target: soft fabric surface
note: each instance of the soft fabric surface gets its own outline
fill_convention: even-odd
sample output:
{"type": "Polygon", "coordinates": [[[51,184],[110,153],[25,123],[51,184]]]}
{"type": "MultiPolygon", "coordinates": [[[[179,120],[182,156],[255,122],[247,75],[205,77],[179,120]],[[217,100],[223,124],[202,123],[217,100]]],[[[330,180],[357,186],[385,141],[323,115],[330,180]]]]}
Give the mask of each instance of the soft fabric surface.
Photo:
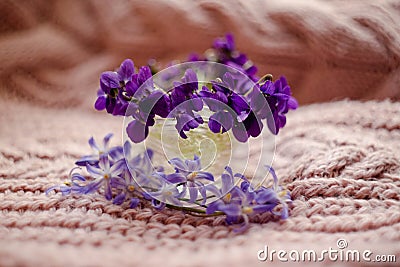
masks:
{"type": "Polygon", "coordinates": [[[400,254],[400,134],[400,104],[387,102],[337,102],[303,107],[289,115],[287,127],[282,131],[277,140],[276,158],[274,164],[282,184],[292,191],[294,203],[287,221],[276,221],[270,216],[260,216],[247,232],[237,236],[224,223],[222,218],[204,219],[194,217],[178,212],[157,212],[149,208],[128,209],[110,204],[100,196],[63,197],[59,194],[48,197],[43,192],[50,186],[64,181],[75,159],[90,151],[86,143],[89,136],[101,137],[111,130],[117,134],[113,144],[120,144],[119,136],[123,123],[104,114],[82,112],[75,110],[60,110],[37,108],[24,104],[1,101],[1,107],[0,184],[0,266],[113,266],[119,264],[132,266],[139,263],[151,266],[251,266],[258,264],[257,251],[268,245],[270,249],[315,249],[320,251],[331,247],[336,248],[336,239],[345,238],[349,244],[349,249],[370,249],[374,254],[400,254]]]}
{"type": "Polygon", "coordinates": [[[165,0],[150,1],[136,0],[127,1],[83,0],[2,0],[0,4],[0,75],[3,94],[17,96],[38,104],[50,106],[93,105],[93,88],[97,86],[99,72],[119,65],[123,58],[130,57],[138,64],[145,64],[150,57],[166,62],[176,59],[184,60],[190,52],[200,53],[209,48],[214,38],[231,31],[235,34],[238,49],[249,54],[250,58],[260,67],[260,75],[269,72],[276,76],[286,75],[295,90],[295,94],[301,103],[331,100],[345,97],[370,99],[392,97],[399,98],[400,72],[399,66],[400,58],[400,6],[398,0],[355,0],[351,1],[335,0],[270,0],[266,1],[252,0],[199,1],[165,0]]]}
{"type": "Polygon", "coordinates": [[[346,238],[350,249],[370,250],[375,254],[395,254],[400,261],[400,104],[376,99],[400,98],[400,1],[287,0],[171,1],[164,0],[148,1],[62,0],[2,0],[0,7],[0,266],[167,266],[266,266],[269,262],[257,262],[257,251],[268,245],[271,250],[314,249],[319,251],[336,246],[337,238],[346,238]],[[121,144],[122,120],[94,111],[93,106],[99,75],[102,71],[115,68],[125,57],[132,57],[137,65],[146,63],[149,58],[156,58],[163,62],[185,58],[189,52],[201,53],[209,47],[214,38],[228,32],[235,33],[238,49],[248,54],[260,68],[260,75],[270,71],[275,77],[285,74],[303,107],[289,114],[287,127],[278,135],[276,156],[273,164],[284,186],[291,190],[294,201],[288,221],[278,221],[270,215],[257,217],[247,233],[236,235],[224,223],[223,218],[203,219],[169,211],[157,212],[149,208],[133,209],[111,205],[98,195],[77,197],[45,196],[44,191],[49,187],[64,181],[75,160],[89,151],[87,140],[92,135],[100,140],[107,132],[115,132],[114,144],[121,144]],[[371,102],[339,101],[344,98],[376,100],[371,102]],[[303,104],[331,100],[336,102],[307,106],[303,104]]]}

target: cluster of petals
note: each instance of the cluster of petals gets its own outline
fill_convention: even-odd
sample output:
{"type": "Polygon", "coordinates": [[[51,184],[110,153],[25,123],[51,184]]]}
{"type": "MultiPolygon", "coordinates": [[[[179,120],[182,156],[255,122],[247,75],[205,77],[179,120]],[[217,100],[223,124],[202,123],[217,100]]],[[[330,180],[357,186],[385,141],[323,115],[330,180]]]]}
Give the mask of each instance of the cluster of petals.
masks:
{"type": "Polygon", "coordinates": [[[171,208],[213,216],[219,215],[226,216],[226,223],[238,225],[236,231],[245,230],[249,224],[249,218],[253,215],[268,212],[279,215],[283,219],[288,218],[288,205],[291,201],[289,192],[278,185],[278,179],[274,171],[270,166],[265,170],[269,172],[273,178],[273,183],[271,187],[255,186],[241,174],[234,174],[229,166],[225,167],[225,171],[221,176],[218,184],[212,174],[203,170],[199,159],[196,155],[193,160],[174,158],[167,162],[176,170],[171,173],[165,173],[163,166],[154,166],[152,161],[153,153],[150,149],[141,154],[135,156],[128,141],[122,146],[109,147],[109,142],[112,135],[104,136],[102,147],[93,138],[89,138],[89,144],[94,153],[82,157],[76,162],[76,166],[71,172],[68,181],[61,185],[52,186],[47,190],[47,194],[53,191],[60,192],[64,195],[100,193],[108,200],[117,205],[127,204],[129,208],[135,208],[145,202],[150,203],[155,209],[171,208]],[[188,204],[196,207],[187,210],[188,204]]]}

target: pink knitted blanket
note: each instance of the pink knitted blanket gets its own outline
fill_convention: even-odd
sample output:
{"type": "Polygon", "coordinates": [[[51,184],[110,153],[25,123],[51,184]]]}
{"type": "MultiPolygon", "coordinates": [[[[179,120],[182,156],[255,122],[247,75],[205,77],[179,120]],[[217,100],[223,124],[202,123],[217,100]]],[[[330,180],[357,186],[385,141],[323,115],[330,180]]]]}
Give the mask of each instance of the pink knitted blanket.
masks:
{"type": "Polygon", "coordinates": [[[349,0],[267,0],[182,1],[160,0],[153,1],[133,0],[128,1],[120,0],[111,2],[106,0],[33,0],[29,1],[3,0],[0,4],[0,89],[0,94],[9,96],[29,99],[33,103],[49,106],[67,106],[83,104],[86,108],[94,103],[93,89],[98,85],[98,74],[102,71],[115,68],[124,59],[131,56],[138,65],[144,65],[150,57],[166,62],[176,59],[185,59],[190,52],[201,53],[208,48],[215,37],[231,32],[235,35],[238,49],[246,53],[260,67],[260,73],[271,73],[276,76],[285,75],[291,83],[296,97],[301,103],[317,102],[348,97],[355,99],[383,99],[387,97],[400,97],[400,68],[400,6],[397,0],[349,0]]]}
{"type": "MultiPolygon", "coordinates": [[[[289,123],[277,139],[277,150],[274,165],[283,185],[292,191],[294,204],[286,221],[273,222],[269,216],[259,217],[246,233],[237,236],[224,223],[222,218],[204,219],[173,211],[156,212],[152,209],[124,209],[105,201],[102,196],[92,195],[64,198],[59,195],[46,196],[44,192],[47,188],[66,179],[69,170],[78,157],[87,152],[87,136],[101,137],[111,129],[118,134],[121,130],[121,122],[104,114],[91,113],[78,110],[59,110],[34,107],[28,104],[2,100],[0,107],[0,123],[5,126],[0,133],[0,266],[113,266],[119,264],[126,266],[142,265],[151,266],[251,266],[259,264],[256,253],[267,245],[271,250],[314,249],[318,251],[331,247],[335,248],[338,238],[346,239],[349,249],[370,250],[375,254],[390,254],[400,256],[400,112],[400,104],[388,102],[350,102],[346,101],[313,105],[301,108],[288,117],[289,123]]],[[[114,140],[117,145],[122,140],[114,140]]]]}
{"type": "MultiPolygon", "coordinates": [[[[373,1],[274,0],[192,1],[144,1],[68,0],[36,0],[28,1],[2,0],[0,7],[0,266],[265,266],[273,264],[291,265],[276,258],[263,262],[258,259],[260,249],[292,251],[338,249],[338,241],[349,250],[372,251],[371,260],[377,255],[395,255],[400,262],[400,103],[377,99],[400,99],[400,6],[397,0],[373,1]],[[157,58],[166,62],[176,58],[183,59],[191,51],[203,52],[215,37],[231,31],[236,35],[239,50],[246,52],[261,69],[261,73],[270,72],[277,76],[285,74],[302,106],[288,115],[288,123],[276,140],[277,149],[273,165],[284,186],[291,190],[294,202],[288,220],[276,221],[270,216],[257,216],[246,233],[237,235],[224,222],[223,218],[198,218],[175,211],[157,212],[150,208],[125,209],[111,204],[96,194],[76,197],[46,196],[43,192],[51,186],[64,181],[75,160],[87,152],[87,140],[91,135],[98,139],[110,131],[116,134],[113,144],[121,144],[122,120],[92,110],[100,71],[115,68],[122,58],[133,57],[138,64],[145,64],[148,58],[157,58]]],[[[374,265],[378,262],[350,262],[326,260],[315,265],[374,265]]]]}

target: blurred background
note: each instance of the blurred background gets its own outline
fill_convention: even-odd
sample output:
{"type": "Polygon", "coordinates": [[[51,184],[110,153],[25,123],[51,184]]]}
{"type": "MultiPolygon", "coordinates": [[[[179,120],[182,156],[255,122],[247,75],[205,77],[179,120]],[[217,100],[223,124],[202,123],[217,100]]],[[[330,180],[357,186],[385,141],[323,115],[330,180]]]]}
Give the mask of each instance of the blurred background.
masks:
{"type": "Polygon", "coordinates": [[[210,46],[215,38],[230,32],[235,35],[238,50],[246,53],[259,68],[258,76],[271,72],[276,77],[285,74],[291,85],[294,96],[303,104],[344,99],[400,99],[400,1],[366,1],[278,0],[261,1],[257,0],[208,1],[158,0],[147,1],[125,0],[109,1],[101,0],[0,0],[0,97],[18,99],[37,105],[53,107],[77,107],[92,109],[98,84],[98,77],[102,71],[116,68],[124,58],[132,58],[136,65],[146,64],[149,58],[154,58],[164,63],[175,59],[185,60],[190,52],[202,53],[210,46]]]}

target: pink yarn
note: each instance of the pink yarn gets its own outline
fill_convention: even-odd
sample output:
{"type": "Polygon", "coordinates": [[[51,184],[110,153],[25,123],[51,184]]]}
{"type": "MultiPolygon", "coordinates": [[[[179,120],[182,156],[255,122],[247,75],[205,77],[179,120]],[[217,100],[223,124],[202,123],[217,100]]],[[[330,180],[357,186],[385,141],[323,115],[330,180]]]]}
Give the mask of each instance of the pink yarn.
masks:
{"type": "Polygon", "coordinates": [[[76,197],[55,195],[48,197],[43,193],[47,188],[64,180],[75,159],[87,151],[87,136],[102,136],[111,129],[117,134],[121,129],[121,122],[105,114],[95,113],[84,113],[80,110],[66,110],[46,109],[12,101],[0,101],[0,123],[5,126],[0,133],[0,266],[109,266],[113,265],[133,266],[137,264],[152,266],[217,266],[221,265],[244,266],[256,266],[258,262],[256,253],[266,245],[274,249],[313,249],[320,250],[335,247],[337,238],[345,238],[349,243],[349,249],[368,249],[377,254],[400,254],[400,151],[399,135],[400,124],[400,103],[382,102],[336,102],[303,107],[289,115],[287,126],[277,139],[277,150],[274,164],[283,185],[292,191],[294,203],[287,220],[274,222],[270,215],[256,217],[247,233],[236,235],[224,223],[224,218],[199,218],[168,210],[158,212],[150,208],[138,209],[128,209],[110,204],[97,194],[76,197]],[[386,116],[377,116],[377,110],[385,112],[386,116]]]}
{"type": "MultiPolygon", "coordinates": [[[[288,124],[277,138],[277,151],[273,165],[281,179],[280,183],[292,191],[294,202],[287,221],[274,221],[270,215],[257,216],[246,234],[235,235],[222,218],[199,218],[172,211],[157,212],[149,208],[129,210],[113,205],[96,195],[76,197],[44,196],[45,189],[65,180],[74,161],[87,151],[87,140],[91,135],[100,138],[110,131],[118,136],[122,129],[122,120],[92,110],[100,71],[114,68],[123,58],[132,57],[139,64],[145,64],[149,58],[157,58],[164,62],[177,58],[184,60],[189,52],[203,52],[217,36],[233,31],[240,50],[249,54],[263,73],[269,72],[277,76],[285,73],[300,104],[346,98],[359,99],[400,98],[400,33],[399,28],[400,6],[397,0],[374,1],[270,0],[195,1],[143,0],[119,1],[92,0],[26,1],[2,0],[0,6],[0,266],[265,266],[280,263],[258,262],[256,253],[266,245],[275,250],[310,249],[321,250],[335,247],[339,237],[348,241],[349,249],[370,250],[375,254],[395,254],[400,261],[400,104],[387,101],[369,102],[344,101],[304,106],[288,115],[288,124]]],[[[363,267],[365,262],[352,263],[363,267]]],[[[113,140],[114,144],[120,144],[121,140],[113,140]]],[[[338,261],[337,266],[346,265],[338,261]]]]}
{"type": "Polygon", "coordinates": [[[126,1],[86,0],[62,0],[54,1],[32,0],[23,5],[13,0],[3,0],[0,4],[0,92],[9,96],[23,98],[40,105],[68,107],[72,105],[88,107],[93,105],[94,99],[93,88],[97,88],[99,72],[117,67],[124,58],[132,57],[137,65],[145,65],[150,57],[166,63],[174,59],[185,60],[190,52],[203,53],[216,37],[232,32],[236,37],[238,49],[248,54],[260,69],[260,75],[271,73],[275,76],[285,75],[291,84],[297,99],[302,103],[318,102],[347,97],[355,99],[383,99],[387,97],[400,98],[399,88],[400,32],[398,26],[400,7],[397,0],[382,0],[378,3],[374,0],[356,0],[344,2],[340,0],[271,0],[267,1],[251,0],[214,1],[205,0],[176,2],[168,0],[147,1],[137,0],[126,1]]]}

